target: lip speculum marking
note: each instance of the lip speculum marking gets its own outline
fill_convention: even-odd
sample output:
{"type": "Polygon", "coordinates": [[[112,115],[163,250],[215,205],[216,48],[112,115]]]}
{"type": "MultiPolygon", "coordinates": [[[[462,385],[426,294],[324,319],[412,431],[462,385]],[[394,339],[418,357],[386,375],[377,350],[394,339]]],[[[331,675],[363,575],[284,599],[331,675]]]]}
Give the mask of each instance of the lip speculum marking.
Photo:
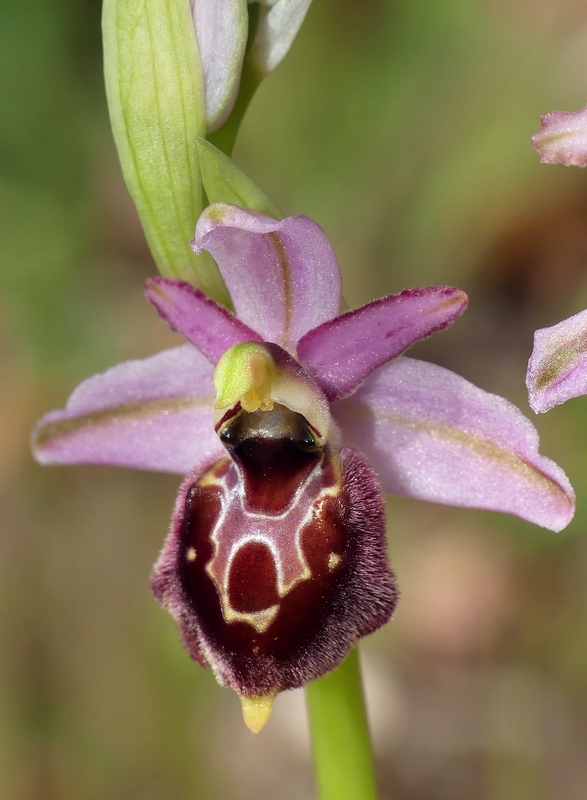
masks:
{"type": "MultiPolygon", "coordinates": [[[[345,531],[339,520],[341,477],[337,459],[333,459],[328,445],[319,445],[311,427],[302,415],[276,403],[271,411],[246,412],[241,409],[220,426],[218,432],[230,455],[218,462],[193,485],[187,496],[183,543],[184,561],[184,588],[206,615],[211,605],[215,606],[214,627],[237,629],[235,625],[245,623],[246,629],[240,635],[252,640],[252,648],[262,648],[255,636],[272,633],[281,613],[288,606],[284,602],[298,586],[298,604],[304,594],[314,594],[319,581],[329,580],[333,569],[333,554],[345,553],[345,531]],[[197,598],[206,584],[210,596],[210,583],[215,588],[216,603],[199,603],[197,598]],[[305,592],[302,584],[312,581],[317,585],[305,592]],[[197,561],[189,557],[195,550],[198,555],[197,561]]],[[[334,559],[338,565],[343,556],[337,554],[334,559]]]]}
{"type": "MultiPolygon", "coordinates": [[[[205,570],[217,589],[225,622],[245,622],[261,634],[272,625],[279,611],[281,600],[298,584],[311,578],[311,571],[301,545],[303,535],[314,528],[319,536],[324,505],[339,492],[328,448],[317,444],[316,438],[303,416],[276,403],[271,411],[238,412],[220,427],[219,435],[232,457],[220,476],[215,467],[198,482],[200,491],[213,490],[220,500],[219,512],[209,530],[208,538],[213,547],[212,556],[206,561],[205,570]]],[[[200,551],[200,543],[187,545],[187,561],[193,551],[200,551]]]]}
{"type": "Polygon", "coordinates": [[[348,447],[333,453],[329,444],[319,445],[304,418],[275,403],[273,410],[230,414],[230,451],[202,474],[194,474],[184,482],[167,541],[154,571],[152,583],[156,598],[175,617],[190,655],[203,666],[212,667],[221,684],[231,686],[243,697],[267,697],[284,690],[301,686],[338,665],[358,638],[374,631],[390,618],[398,594],[387,562],[383,505],[377,481],[362,457],[348,447]],[[192,549],[198,554],[194,561],[187,558],[192,549]]]}
{"type": "Polygon", "coordinates": [[[348,448],[338,449],[319,436],[303,416],[276,402],[271,410],[244,411],[239,404],[227,411],[216,429],[228,452],[203,473],[191,475],[184,483],[166,544],[155,568],[152,584],[156,596],[175,618],[191,656],[201,664],[213,668],[221,683],[232,686],[243,697],[266,697],[304,684],[338,665],[358,638],[372,632],[389,619],[396,602],[394,579],[387,562],[383,505],[376,479],[360,455],[348,448]]]}

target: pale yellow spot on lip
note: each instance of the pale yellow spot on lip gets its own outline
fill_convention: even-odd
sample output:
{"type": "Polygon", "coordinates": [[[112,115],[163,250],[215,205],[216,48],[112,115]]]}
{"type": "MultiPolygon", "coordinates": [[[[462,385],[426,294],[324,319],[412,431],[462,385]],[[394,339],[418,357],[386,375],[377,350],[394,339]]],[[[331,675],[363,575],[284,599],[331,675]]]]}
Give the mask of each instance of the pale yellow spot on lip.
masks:
{"type": "Polygon", "coordinates": [[[186,556],[186,560],[189,562],[193,562],[196,560],[197,554],[196,550],[191,547],[187,549],[186,556]]]}
{"type": "Polygon", "coordinates": [[[341,556],[335,553],[331,553],[328,560],[328,569],[332,571],[337,567],[341,560],[341,556]]]}
{"type": "Polygon", "coordinates": [[[198,487],[202,489],[211,487],[215,487],[221,489],[224,485],[222,474],[222,471],[230,460],[227,456],[218,460],[204,475],[198,482],[198,487]]]}
{"type": "MultiPolygon", "coordinates": [[[[221,597],[223,615],[227,623],[238,621],[247,622],[260,633],[264,633],[268,629],[275,619],[279,611],[279,605],[275,604],[266,609],[255,612],[241,612],[233,610],[223,591],[221,597]]],[[[206,571],[211,574],[207,565],[206,571]]],[[[216,582],[212,574],[212,579],[216,582]]]]}

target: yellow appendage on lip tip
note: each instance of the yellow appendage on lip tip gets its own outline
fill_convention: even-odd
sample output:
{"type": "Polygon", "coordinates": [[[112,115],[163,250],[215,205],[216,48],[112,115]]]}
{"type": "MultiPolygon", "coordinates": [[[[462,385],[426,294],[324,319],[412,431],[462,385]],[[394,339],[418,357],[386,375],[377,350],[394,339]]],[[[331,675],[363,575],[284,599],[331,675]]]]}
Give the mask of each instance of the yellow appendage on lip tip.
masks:
{"type": "Polygon", "coordinates": [[[243,409],[248,412],[253,412],[259,409],[266,411],[272,410],[274,402],[271,393],[272,385],[276,372],[275,362],[261,342],[246,342],[235,345],[223,354],[216,367],[214,374],[214,381],[216,392],[215,409],[227,408],[240,401],[243,409]]]}
{"type": "Polygon", "coordinates": [[[244,696],[240,696],[244,721],[251,732],[258,733],[268,721],[276,695],[276,694],[248,697],[244,696]]]}

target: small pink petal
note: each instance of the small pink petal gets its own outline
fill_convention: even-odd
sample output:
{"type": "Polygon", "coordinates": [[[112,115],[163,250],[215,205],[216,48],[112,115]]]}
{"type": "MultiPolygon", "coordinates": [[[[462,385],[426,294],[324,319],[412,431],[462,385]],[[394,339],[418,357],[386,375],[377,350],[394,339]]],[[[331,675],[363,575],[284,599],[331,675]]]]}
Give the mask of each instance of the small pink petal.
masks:
{"type": "Polygon", "coordinates": [[[32,435],[34,457],[42,464],[70,464],[83,463],[106,464],[185,474],[225,452],[213,428],[213,367],[192,345],[184,345],[142,360],[124,362],[81,383],[72,394],[65,409],[51,412],[41,419],[32,435]]]}
{"type": "Polygon", "coordinates": [[[340,301],[340,275],[335,254],[325,232],[314,222],[306,216],[287,217],[280,222],[260,213],[224,203],[215,203],[207,208],[199,218],[193,245],[197,253],[207,249],[217,262],[230,294],[238,317],[267,341],[279,344],[291,353],[295,353],[295,345],[307,331],[337,315],[340,301]]]}
{"type": "Polygon", "coordinates": [[[534,348],[529,361],[526,379],[530,406],[537,413],[545,412],[569,399],[587,394],[587,309],[551,327],[537,330],[534,335],[534,348]]]}
{"type": "Polygon", "coordinates": [[[452,324],[466,309],[468,299],[465,293],[453,287],[430,287],[406,290],[399,294],[382,298],[338,317],[307,333],[298,344],[298,356],[316,378],[317,382],[330,400],[349,395],[375,369],[403,352],[417,341],[452,324]]]}
{"type": "Polygon", "coordinates": [[[198,289],[185,282],[161,277],[147,279],[146,288],[147,297],[170,327],[182,335],[196,347],[212,364],[216,364],[224,352],[236,344],[247,341],[262,341],[260,336],[198,289]]]}
{"type": "Polygon", "coordinates": [[[532,146],[539,153],[541,163],[561,163],[566,165],[583,167],[587,166],[587,106],[577,112],[553,111],[541,117],[541,129],[532,136],[532,146]]]}
{"type": "Polygon", "coordinates": [[[396,494],[451,505],[480,508],[510,513],[555,531],[563,529],[574,516],[575,496],[566,475],[554,462],[538,453],[538,435],[532,424],[511,404],[503,398],[484,392],[457,375],[439,366],[403,357],[382,367],[373,373],[353,396],[335,403],[332,411],[343,432],[343,441],[363,453],[378,474],[383,490],[396,494]]]}

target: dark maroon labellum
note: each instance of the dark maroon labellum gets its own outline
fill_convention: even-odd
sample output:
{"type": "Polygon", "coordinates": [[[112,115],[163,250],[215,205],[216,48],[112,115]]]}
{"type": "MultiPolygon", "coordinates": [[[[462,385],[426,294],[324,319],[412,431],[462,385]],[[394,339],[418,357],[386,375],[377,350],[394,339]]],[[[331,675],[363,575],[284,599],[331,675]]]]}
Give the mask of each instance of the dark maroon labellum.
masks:
{"type": "Polygon", "coordinates": [[[328,445],[319,446],[310,426],[302,416],[276,403],[272,411],[240,412],[230,417],[218,432],[229,453],[201,475],[191,476],[184,483],[166,544],[153,574],[153,588],[158,601],[172,613],[181,629],[186,646],[196,662],[213,668],[219,680],[245,696],[268,695],[307,683],[337,666],[359,637],[374,631],[391,617],[396,601],[396,590],[386,557],[383,507],[379,487],[370,469],[357,453],[347,448],[334,455],[328,445]]]}

